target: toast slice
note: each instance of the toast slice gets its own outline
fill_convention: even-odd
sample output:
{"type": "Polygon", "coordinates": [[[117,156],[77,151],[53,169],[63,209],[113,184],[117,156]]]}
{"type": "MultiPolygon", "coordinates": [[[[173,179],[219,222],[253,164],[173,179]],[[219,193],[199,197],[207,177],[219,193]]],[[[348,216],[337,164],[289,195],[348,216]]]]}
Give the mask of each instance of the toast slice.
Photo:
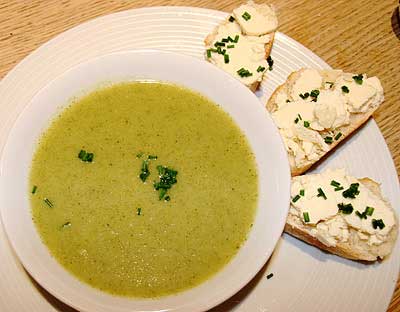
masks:
{"type": "MultiPolygon", "coordinates": [[[[296,161],[296,156],[293,150],[288,146],[288,142],[284,139],[288,154],[292,177],[293,176],[301,175],[326,155],[368,120],[383,101],[383,90],[377,77],[368,78],[365,74],[362,76],[349,73],[344,73],[340,70],[320,70],[302,69],[289,75],[285,83],[279,86],[273,93],[266,104],[266,108],[273,115],[288,103],[293,102],[300,102],[305,100],[296,96],[293,92],[300,89],[295,87],[301,76],[306,71],[313,71],[318,72],[321,77],[321,84],[316,81],[312,82],[313,78],[310,76],[310,87],[309,94],[313,90],[318,90],[318,93],[328,90],[339,91],[347,103],[345,108],[348,113],[348,119],[346,123],[332,129],[319,129],[318,133],[324,141],[327,136],[333,139],[327,144],[323,144],[322,148],[311,158],[306,157],[301,161],[296,161]],[[348,103],[352,90],[350,84],[358,88],[364,86],[375,90],[375,94],[369,98],[361,93],[362,90],[355,90],[355,96],[363,99],[367,99],[368,103],[364,103],[361,107],[349,107],[348,103]],[[352,77],[362,77],[363,84],[359,85],[352,77]]],[[[298,94],[304,96],[307,92],[298,94]]],[[[318,103],[318,97],[315,102],[318,103]]],[[[310,101],[311,96],[307,99],[310,101]]]]}
{"type": "MultiPolygon", "coordinates": [[[[364,240],[360,238],[359,230],[349,226],[348,229],[348,238],[344,241],[338,241],[335,246],[324,243],[323,239],[318,238],[315,226],[306,224],[302,218],[294,213],[289,213],[286,223],[284,231],[289,234],[309,244],[331,253],[351,260],[366,261],[370,262],[385,258],[391,253],[397,237],[398,229],[398,222],[394,211],[389,202],[384,199],[381,192],[379,184],[371,179],[367,178],[362,178],[357,181],[369,190],[383,202],[393,215],[394,224],[385,237],[385,240],[379,244],[370,244],[368,240],[364,240]]],[[[294,181],[303,179],[304,176],[293,177],[294,181]]],[[[374,217],[373,215],[368,217],[368,221],[374,217]]],[[[322,205],[320,208],[323,209],[327,208],[322,205]]],[[[292,208],[293,203],[290,210],[293,212],[292,208]]],[[[305,192],[309,191],[306,188],[305,192]]]]}
{"type": "Polygon", "coordinates": [[[252,1],[248,1],[247,3],[234,10],[232,14],[218,26],[206,37],[204,41],[206,48],[205,59],[224,70],[239,80],[249,88],[253,92],[257,90],[264,76],[269,68],[271,71],[273,62],[270,57],[277,25],[277,19],[275,11],[273,7],[267,4],[257,4],[252,1]],[[243,21],[242,12],[244,11],[243,15],[249,11],[253,13],[250,15],[249,23],[257,16],[269,21],[269,25],[265,25],[264,31],[261,29],[259,33],[250,31],[242,26],[247,21],[243,21]],[[217,52],[217,45],[229,37],[233,39],[238,35],[238,42],[228,41],[221,49],[217,52]],[[248,71],[248,76],[237,73],[242,68],[248,71]],[[227,54],[229,58],[229,63],[226,63],[224,54],[227,54]]]}

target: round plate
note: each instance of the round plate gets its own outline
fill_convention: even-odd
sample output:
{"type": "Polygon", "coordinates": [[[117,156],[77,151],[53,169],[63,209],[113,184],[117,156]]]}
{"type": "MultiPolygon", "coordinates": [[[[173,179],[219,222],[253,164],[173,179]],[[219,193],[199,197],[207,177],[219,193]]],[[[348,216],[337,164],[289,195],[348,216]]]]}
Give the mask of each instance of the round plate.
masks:
{"type": "MultiPolygon", "coordinates": [[[[74,28],[56,37],[30,55],[14,68],[0,83],[0,149],[4,144],[5,139],[16,118],[33,96],[49,82],[73,66],[94,57],[114,52],[142,48],[153,48],[179,52],[202,58],[204,37],[225,17],[226,13],[204,9],[177,7],[157,7],[126,11],[98,18],[74,28]]],[[[397,242],[391,256],[381,263],[367,265],[346,260],[323,252],[305,244],[287,235],[283,235],[270,261],[249,285],[232,298],[212,311],[315,311],[315,307],[325,311],[386,311],[396,283],[400,261],[400,241],[397,242]],[[265,277],[270,273],[275,273],[271,280],[265,277]]],[[[371,120],[321,164],[316,170],[321,170],[327,167],[346,167],[354,176],[368,176],[382,183],[383,192],[396,209],[400,210],[400,194],[397,174],[388,149],[375,122],[371,120]]],[[[17,261],[2,232],[0,238],[0,249],[2,256],[0,294],[1,311],[53,311],[57,309],[67,310],[67,308],[41,290],[37,289],[17,261]]],[[[298,43],[278,32],[273,49],[274,69],[257,94],[263,103],[277,86],[282,83],[290,72],[302,67],[329,68],[321,59],[298,43]]]]}

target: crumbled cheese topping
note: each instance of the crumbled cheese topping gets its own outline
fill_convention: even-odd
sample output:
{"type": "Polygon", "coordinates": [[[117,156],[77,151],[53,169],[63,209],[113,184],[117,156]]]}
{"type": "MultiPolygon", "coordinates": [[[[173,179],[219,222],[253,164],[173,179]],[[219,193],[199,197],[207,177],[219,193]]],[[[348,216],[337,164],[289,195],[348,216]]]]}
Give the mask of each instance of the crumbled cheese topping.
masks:
{"type": "Polygon", "coordinates": [[[278,22],[276,14],[272,7],[266,4],[257,4],[250,0],[248,3],[242,5],[233,11],[233,15],[239,24],[243,31],[243,33],[247,35],[258,36],[275,31],[278,25],[278,22]],[[247,14],[250,17],[246,17],[247,14]]]}
{"type": "Polygon", "coordinates": [[[260,82],[269,66],[265,56],[265,47],[271,40],[271,32],[275,30],[277,26],[277,19],[275,11],[268,4],[262,4],[258,5],[251,1],[234,10],[231,21],[228,20],[217,28],[217,32],[212,43],[205,48],[208,50],[217,48],[214,44],[225,43],[219,48],[225,53],[211,52],[206,56],[207,60],[224,70],[239,80],[247,86],[249,86],[256,82],[260,82]],[[223,42],[229,37],[233,39],[238,36],[237,42],[223,42]],[[237,72],[242,69],[248,71],[249,75],[241,75],[237,72]],[[241,16],[247,12],[251,16],[246,20],[241,16]]]}
{"type": "Polygon", "coordinates": [[[357,179],[348,175],[344,169],[328,170],[320,174],[307,175],[292,179],[291,195],[293,199],[304,189],[304,196],[300,196],[296,201],[292,200],[291,205],[290,214],[300,217],[304,225],[310,226],[315,237],[324,244],[328,246],[336,246],[336,242],[346,242],[349,237],[349,228],[358,231],[359,239],[368,241],[368,245],[379,245],[386,241],[388,235],[395,223],[395,217],[392,211],[385,202],[357,179]],[[359,193],[353,198],[344,197],[343,192],[349,188],[352,183],[359,183],[358,189],[359,193]],[[354,209],[349,215],[339,211],[338,204],[351,204],[354,209]],[[367,207],[373,207],[373,212],[371,216],[367,215],[363,218],[357,215],[356,211],[362,214],[367,207]],[[385,226],[382,229],[378,227],[374,228],[372,220],[382,220],[385,226]],[[332,185],[332,181],[339,183],[342,189],[338,190],[332,185]],[[304,213],[308,214],[309,221],[305,223],[304,213]],[[318,189],[322,190],[325,196],[318,195],[319,193],[318,189]]]}
{"type": "Polygon", "coordinates": [[[271,115],[279,129],[288,152],[295,160],[291,159],[293,165],[299,168],[308,165],[321,157],[329,148],[329,144],[343,136],[340,132],[339,128],[349,124],[351,114],[360,113],[377,106],[383,101],[383,90],[378,77],[369,78],[364,74],[362,79],[355,75],[336,70],[328,71],[320,71],[313,69],[306,69],[301,71],[295,81],[285,89],[278,92],[275,99],[276,109],[271,115]],[[301,116],[303,120],[296,121],[297,116],[301,116]],[[302,124],[307,130],[299,128],[302,124]],[[303,121],[307,121],[305,125],[303,121]]]}

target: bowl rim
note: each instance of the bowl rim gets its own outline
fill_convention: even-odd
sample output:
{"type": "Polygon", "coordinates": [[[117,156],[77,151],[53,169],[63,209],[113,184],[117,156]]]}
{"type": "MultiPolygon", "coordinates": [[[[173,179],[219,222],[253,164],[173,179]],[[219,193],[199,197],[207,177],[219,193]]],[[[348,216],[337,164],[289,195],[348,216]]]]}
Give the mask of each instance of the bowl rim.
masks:
{"type": "MultiPolygon", "coordinates": [[[[258,101],[254,94],[233,77],[209,63],[190,56],[184,55],[177,53],[151,49],[136,49],[111,53],[96,57],[77,64],[55,78],[51,81],[39,91],[27,102],[25,107],[16,120],[9,133],[0,158],[0,194],[2,193],[6,182],[4,176],[6,162],[5,159],[15,128],[21,120],[21,116],[27,113],[28,108],[34,103],[36,99],[46,93],[57,82],[72,74],[84,65],[91,64],[109,58],[130,55],[142,55],[174,58],[178,57],[186,62],[199,64],[206,71],[217,73],[243,93],[251,94],[254,102],[258,101]]],[[[8,213],[3,202],[0,200],[0,211],[3,224],[8,239],[17,255],[19,260],[32,277],[43,287],[53,295],[72,307],[85,310],[82,306],[76,305],[72,300],[61,295],[55,290],[45,281],[43,276],[39,276],[28,261],[22,254],[16,238],[11,233],[8,213]]],[[[197,311],[202,311],[218,305],[233,295],[242,288],[257,274],[267,261],[271,255],[281,235],[276,235],[272,240],[271,248],[264,253],[258,260],[251,273],[244,278],[235,286],[231,286],[231,290],[223,295],[206,302],[199,306],[197,311]]],[[[283,164],[282,180],[280,188],[285,195],[280,205],[286,216],[289,208],[290,192],[290,170],[287,155],[281,138],[277,129],[272,122],[275,133],[280,144],[276,149],[280,153],[281,160],[283,164]]],[[[286,218],[282,218],[276,221],[280,233],[282,233],[285,223],[286,218]]],[[[264,114],[271,124],[272,120],[264,108],[264,114]]],[[[226,270],[226,264],[220,271],[226,270]]],[[[155,310],[145,310],[148,311],[160,311],[160,309],[155,310]]],[[[218,273],[208,279],[213,279],[218,273]]],[[[171,309],[174,311],[182,311],[178,309],[171,309]]],[[[71,275],[66,269],[62,268],[66,272],[71,275]]],[[[72,277],[77,281],[80,283],[76,277],[72,277]]],[[[171,296],[176,297],[182,293],[171,296]]],[[[135,299],[129,299],[133,301],[138,301],[135,299]]],[[[191,88],[184,85],[187,88],[191,88]]],[[[201,284],[207,283],[207,281],[201,284]]],[[[197,286],[191,289],[197,288],[197,286]]]]}

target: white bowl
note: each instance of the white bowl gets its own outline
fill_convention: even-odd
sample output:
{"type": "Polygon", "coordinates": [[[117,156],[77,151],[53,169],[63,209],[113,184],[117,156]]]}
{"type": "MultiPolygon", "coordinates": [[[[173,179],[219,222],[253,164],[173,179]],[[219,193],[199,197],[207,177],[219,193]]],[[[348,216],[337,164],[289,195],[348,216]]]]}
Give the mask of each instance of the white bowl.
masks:
{"type": "Polygon", "coordinates": [[[69,305],[82,311],[131,311],[204,311],[222,302],[234,294],[250,281],[268,260],[283,230],[289,206],[290,190],[290,172],[286,153],[279,134],[270,117],[258,99],[245,87],[235,79],[208,63],[187,56],[166,52],[150,50],[142,50],[111,54],[90,60],[75,67],[68,71],[41,90],[29,103],[19,117],[9,135],[0,163],[0,204],[1,214],[7,235],[15,251],[23,265],[36,281],[52,294],[69,305]],[[178,84],[199,92],[220,105],[235,121],[247,137],[255,155],[259,176],[259,199],[254,224],[247,240],[232,261],[213,277],[196,287],[178,294],[157,299],[135,299],[113,296],[95,289],[79,281],[62,267],[50,254],[47,248],[42,242],[32,221],[28,193],[28,177],[32,156],[41,133],[46,129],[50,121],[71,99],[95,88],[102,84],[130,80],[142,80],[145,79],[166,81],[178,84]]]}

